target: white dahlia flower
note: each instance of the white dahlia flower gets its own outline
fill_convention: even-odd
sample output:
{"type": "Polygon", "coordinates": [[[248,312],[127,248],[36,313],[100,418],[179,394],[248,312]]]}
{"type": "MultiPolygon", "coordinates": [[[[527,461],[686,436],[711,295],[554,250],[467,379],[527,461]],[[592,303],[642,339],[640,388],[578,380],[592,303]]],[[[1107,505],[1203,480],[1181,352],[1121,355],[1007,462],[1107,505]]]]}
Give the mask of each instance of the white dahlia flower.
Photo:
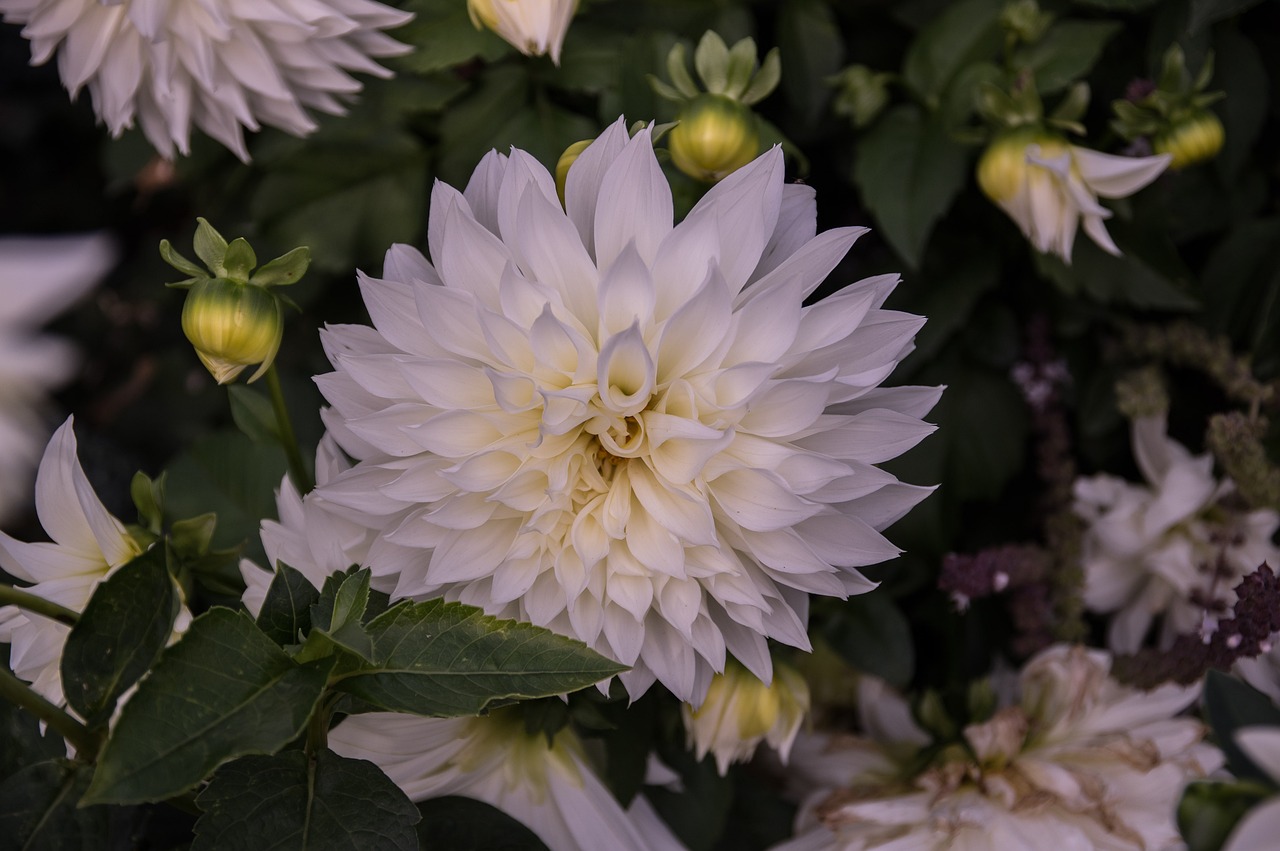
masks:
{"type": "Polygon", "coordinates": [[[54,424],[44,418],[47,395],[72,377],[78,362],[74,347],[65,341],[37,333],[36,329],[73,303],[102,279],[111,267],[115,254],[111,241],[103,234],[55,237],[0,237],[0,521],[12,516],[15,511],[30,502],[31,476],[54,424]]]}
{"type": "Polygon", "coordinates": [[[476,28],[487,27],[526,56],[548,55],[558,66],[562,45],[579,0],[467,0],[468,12],[476,28]]]}
{"type": "MultiPolygon", "coordinates": [[[[1280,796],[1273,795],[1250,810],[1237,824],[1222,847],[1222,851],[1273,851],[1280,836],[1280,796]]],[[[1236,743],[1250,760],[1268,775],[1274,784],[1280,785],[1280,729],[1272,727],[1243,727],[1235,733],[1236,743]]]]}
{"type": "Polygon", "coordinates": [[[7,22],[24,25],[23,34],[32,44],[32,64],[41,65],[56,54],[63,83],[74,97],[87,85],[97,115],[117,137],[137,121],[150,143],[167,159],[188,151],[192,123],[248,161],[243,128],[256,131],[265,123],[301,137],[317,128],[307,108],[341,116],[347,101],[363,87],[348,71],[387,77],[391,74],[372,59],[406,54],[410,49],[380,31],[406,23],[412,15],[371,0],[0,0],[0,13],[7,22]]]}
{"type": "MultiPolygon", "coordinates": [[[[82,612],[97,585],[115,570],[143,552],[119,520],[107,511],[90,485],[78,461],[71,417],[53,434],[39,466],[35,493],[38,518],[52,542],[24,543],[0,532],[0,568],[24,583],[33,583],[21,589],[74,611],[82,612]]],[[[60,674],[60,655],[70,628],[54,620],[9,606],[0,609],[0,642],[10,643],[9,664],[14,673],[53,703],[64,704],[60,674]]]]}
{"type": "Polygon", "coordinates": [[[862,714],[873,714],[863,736],[834,735],[802,736],[793,750],[791,770],[795,787],[808,793],[797,819],[797,837],[775,847],[775,851],[863,851],[869,849],[928,851],[1022,851],[1026,849],[1102,849],[1144,851],[1182,847],[1173,814],[1185,783],[1219,767],[1222,754],[1201,742],[1205,730],[1196,720],[1173,717],[1197,698],[1198,688],[1167,685],[1146,693],[1125,687],[1109,677],[1110,659],[1104,652],[1056,645],[1037,656],[1021,671],[1021,700],[997,711],[989,720],[965,727],[962,741],[938,748],[914,723],[904,702],[883,691],[862,714]]]}
{"type": "Polygon", "coordinates": [[[527,826],[553,851],[682,851],[683,847],[641,794],[625,811],[587,764],[580,741],[570,728],[560,730],[550,743],[543,732],[528,733],[518,709],[501,709],[479,718],[430,718],[388,713],[374,713],[350,716],[329,732],[329,747],[344,757],[368,760],[379,766],[413,801],[456,795],[475,799],[496,807],[527,826]]]}
{"type": "Polygon", "coordinates": [[[1280,517],[1273,510],[1240,511],[1222,502],[1235,489],[1231,482],[1215,480],[1211,455],[1195,456],[1167,435],[1163,416],[1135,418],[1131,428],[1134,454],[1148,485],[1135,485],[1107,474],[1078,479],[1075,484],[1075,512],[1088,523],[1083,540],[1084,600],[1090,611],[1112,613],[1107,642],[1114,652],[1131,653],[1138,650],[1156,618],[1162,617],[1159,644],[1166,648],[1177,635],[1201,630],[1211,634],[1220,615],[1229,614],[1236,601],[1234,590],[1240,579],[1263,564],[1280,565],[1280,552],[1272,542],[1280,517]]]}
{"type": "Polygon", "coordinates": [[[871,277],[811,306],[803,305],[865,228],[847,228],[816,235],[813,190],[784,184],[781,152],[776,148],[715,186],[680,224],[673,226],[672,196],[645,129],[630,139],[621,119],[581,153],[568,171],[563,209],[550,173],[523,151],[486,155],[463,193],[438,183],[432,194],[428,237],[432,263],[403,245],[389,251],[383,279],[359,278],[375,327],[337,326],[323,334],[334,372],[316,379],[332,408],[323,412],[329,431],[357,464],[315,492],[337,513],[378,532],[364,563],[396,597],[444,597],[551,628],[633,668],[620,676],[634,698],[657,678],[683,700],[697,705],[729,652],[766,683],[772,676],[766,638],[805,649],[809,593],[846,597],[875,587],[854,568],[890,559],[899,551],[878,533],[931,491],[902,484],[873,465],[904,452],[933,429],[919,419],[939,397],[940,388],[877,388],[909,351],[923,318],[880,309],[898,276],[871,277]]]}

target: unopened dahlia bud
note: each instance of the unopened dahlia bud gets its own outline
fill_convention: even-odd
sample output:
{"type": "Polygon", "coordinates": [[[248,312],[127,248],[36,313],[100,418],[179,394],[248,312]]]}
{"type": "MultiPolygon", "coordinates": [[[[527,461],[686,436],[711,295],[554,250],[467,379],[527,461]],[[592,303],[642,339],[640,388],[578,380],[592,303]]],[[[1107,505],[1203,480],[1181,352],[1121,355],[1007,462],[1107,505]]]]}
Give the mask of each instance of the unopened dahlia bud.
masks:
{"type": "Polygon", "coordinates": [[[721,95],[704,94],[689,102],[680,112],[677,125],[669,132],[669,149],[674,163],[685,174],[702,181],[715,182],[750,162],[758,155],[760,147],[756,116],[742,103],[721,95]]]}
{"type": "Polygon", "coordinates": [[[565,201],[565,187],[569,170],[582,152],[592,143],[595,139],[585,139],[574,143],[567,147],[558,160],[555,169],[555,178],[558,197],[563,207],[565,201]]]}
{"type": "Polygon", "coordinates": [[[264,288],[250,284],[240,284],[224,278],[214,278],[196,282],[189,291],[182,314],[183,331],[196,350],[197,355],[219,384],[231,383],[248,365],[261,364],[250,380],[254,381],[264,373],[275,357],[283,335],[283,319],[280,303],[274,295],[264,288]]]}
{"type": "Polygon", "coordinates": [[[1169,153],[1172,157],[1170,169],[1177,170],[1212,159],[1218,154],[1224,144],[1225,136],[1223,125],[1215,114],[1207,110],[1201,110],[1175,123],[1165,132],[1158,134],[1153,141],[1153,148],[1157,154],[1169,153]]]}
{"type": "Polygon", "coordinates": [[[1043,157],[1053,158],[1067,151],[1065,140],[1055,134],[1035,128],[1021,128],[997,137],[988,147],[979,160],[977,168],[977,179],[980,187],[987,197],[998,204],[1010,201],[1028,185],[1031,167],[1027,159],[1028,145],[1036,144],[1043,157]]]}
{"type": "Polygon", "coordinates": [[[571,20],[577,9],[578,0],[468,0],[467,5],[472,22],[478,29],[482,27],[490,29],[522,53],[529,56],[548,55],[558,66],[561,47],[571,20]]]}
{"type": "Polygon", "coordinates": [[[792,668],[775,663],[773,682],[768,686],[731,658],[724,673],[714,676],[705,701],[696,711],[688,704],[682,706],[689,747],[694,748],[698,759],[713,752],[720,775],[725,775],[731,762],[749,761],[762,739],[779,752],[784,763],[810,705],[809,690],[804,678],[792,668]]]}

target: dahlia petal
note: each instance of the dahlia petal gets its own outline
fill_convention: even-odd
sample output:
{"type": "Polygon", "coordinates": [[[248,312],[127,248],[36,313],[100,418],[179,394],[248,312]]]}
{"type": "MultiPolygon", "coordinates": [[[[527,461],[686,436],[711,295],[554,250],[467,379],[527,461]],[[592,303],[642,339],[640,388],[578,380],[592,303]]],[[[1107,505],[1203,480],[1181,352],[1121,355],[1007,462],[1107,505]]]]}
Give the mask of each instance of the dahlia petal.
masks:
{"type": "Polygon", "coordinates": [[[1108,198],[1120,198],[1133,194],[1155,180],[1168,166],[1172,158],[1170,153],[1147,157],[1132,157],[1111,155],[1072,145],[1071,155],[1080,171],[1080,175],[1086,185],[1096,194],[1108,198]]]}
{"type": "Polygon", "coordinates": [[[783,159],[781,148],[774,146],[747,165],[733,172],[711,188],[689,213],[686,222],[707,218],[715,223],[716,237],[720,243],[719,268],[732,294],[741,291],[759,262],[768,238],[775,228],[781,207],[783,159]]]}
{"type": "Polygon", "coordinates": [[[643,128],[631,139],[610,166],[602,178],[595,212],[595,262],[600,270],[607,270],[627,246],[632,246],[646,266],[652,263],[662,241],[672,229],[673,205],[671,190],[653,152],[650,128],[643,128]]]}
{"type": "Polygon", "coordinates": [[[570,167],[565,183],[565,211],[578,230],[582,243],[590,256],[595,257],[596,210],[600,196],[600,188],[605,175],[614,162],[626,147],[629,139],[625,119],[620,117],[583,151],[570,167]]]}

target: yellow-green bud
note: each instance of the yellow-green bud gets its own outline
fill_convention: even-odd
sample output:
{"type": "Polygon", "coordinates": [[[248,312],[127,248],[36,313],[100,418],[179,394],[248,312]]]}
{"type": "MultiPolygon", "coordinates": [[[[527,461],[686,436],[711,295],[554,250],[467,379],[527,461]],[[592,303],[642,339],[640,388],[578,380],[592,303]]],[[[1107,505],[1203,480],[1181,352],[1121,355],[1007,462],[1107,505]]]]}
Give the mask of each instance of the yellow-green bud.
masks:
{"type": "Polygon", "coordinates": [[[563,207],[565,203],[565,188],[569,170],[579,156],[594,140],[589,138],[574,143],[567,147],[558,160],[555,170],[555,177],[558,196],[563,207]]]}
{"type": "Polygon", "coordinates": [[[730,763],[750,759],[761,741],[766,741],[776,749],[784,762],[810,704],[809,690],[804,678],[788,666],[775,663],[772,684],[766,685],[734,660],[730,659],[724,673],[713,677],[704,703],[696,710],[686,703],[683,708],[688,743],[700,760],[709,752],[714,755],[719,772],[724,776],[730,763]]]}
{"type": "Polygon", "coordinates": [[[715,182],[750,162],[758,155],[760,145],[756,118],[749,108],[723,95],[704,94],[691,101],[680,111],[678,124],[669,132],[669,148],[674,164],[685,174],[702,181],[715,182]]]}
{"type": "Polygon", "coordinates": [[[225,278],[209,278],[195,282],[188,292],[182,315],[182,326],[185,334],[194,347],[201,361],[220,385],[232,382],[248,365],[261,364],[250,383],[264,374],[276,355],[283,335],[283,319],[281,305],[277,297],[263,287],[231,281],[225,278]]]}
{"type": "Polygon", "coordinates": [[[467,0],[468,11],[474,26],[478,29],[485,27],[496,32],[498,24],[497,16],[493,6],[493,0],[467,0]]]}
{"type": "Polygon", "coordinates": [[[1068,144],[1061,137],[1041,129],[1023,127],[998,136],[988,147],[979,160],[977,168],[977,182],[989,199],[997,203],[1009,201],[1028,184],[1028,166],[1027,151],[1029,145],[1038,145],[1041,157],[1047,159],[1055,158],[1068,151],[1068,144]]]}
{"type": "Polygon", "coordinates": [[[1169,153],[1173,156],[1168,168],[1177,170],[1212,159],[1218,154],[1224,144],[1225,136],[1223,125],[1215,114],[1207,110],[1199,110],[1193,114],[1174,124],[1171,128],[1155,137],[1153,147],[1157,154],[1169,153]]]}

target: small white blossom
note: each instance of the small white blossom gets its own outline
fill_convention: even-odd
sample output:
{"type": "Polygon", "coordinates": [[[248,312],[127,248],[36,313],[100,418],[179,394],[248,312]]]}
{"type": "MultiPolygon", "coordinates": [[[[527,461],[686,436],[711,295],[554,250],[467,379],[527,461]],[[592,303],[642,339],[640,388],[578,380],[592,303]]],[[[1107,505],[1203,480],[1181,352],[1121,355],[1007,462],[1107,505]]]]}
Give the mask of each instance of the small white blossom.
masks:
{"type": "Polygon", "coordinates": [[[796,736],[809,710],[810,694],[804,678],[791,667],[775,663],[773,683],[767,685],[741,666],[731,661],[724,672],[713,677],[705,702],[696,710],[688,704],[682,704],[682,710],[689,746],[700,760],[712,752],[720,775],[726,775],[730,763],[751,760],[760,742],[767,741],[785,764],[796,736]]]}
{"type": "Polygon", "coordinates": [[[529,56],[548,55],[558,66],[562,45],[570,23],[578,5],[578,0],[467,0],[468,12],[477,28],[483,26],[492,30],[522,53],[529,56]]]}

